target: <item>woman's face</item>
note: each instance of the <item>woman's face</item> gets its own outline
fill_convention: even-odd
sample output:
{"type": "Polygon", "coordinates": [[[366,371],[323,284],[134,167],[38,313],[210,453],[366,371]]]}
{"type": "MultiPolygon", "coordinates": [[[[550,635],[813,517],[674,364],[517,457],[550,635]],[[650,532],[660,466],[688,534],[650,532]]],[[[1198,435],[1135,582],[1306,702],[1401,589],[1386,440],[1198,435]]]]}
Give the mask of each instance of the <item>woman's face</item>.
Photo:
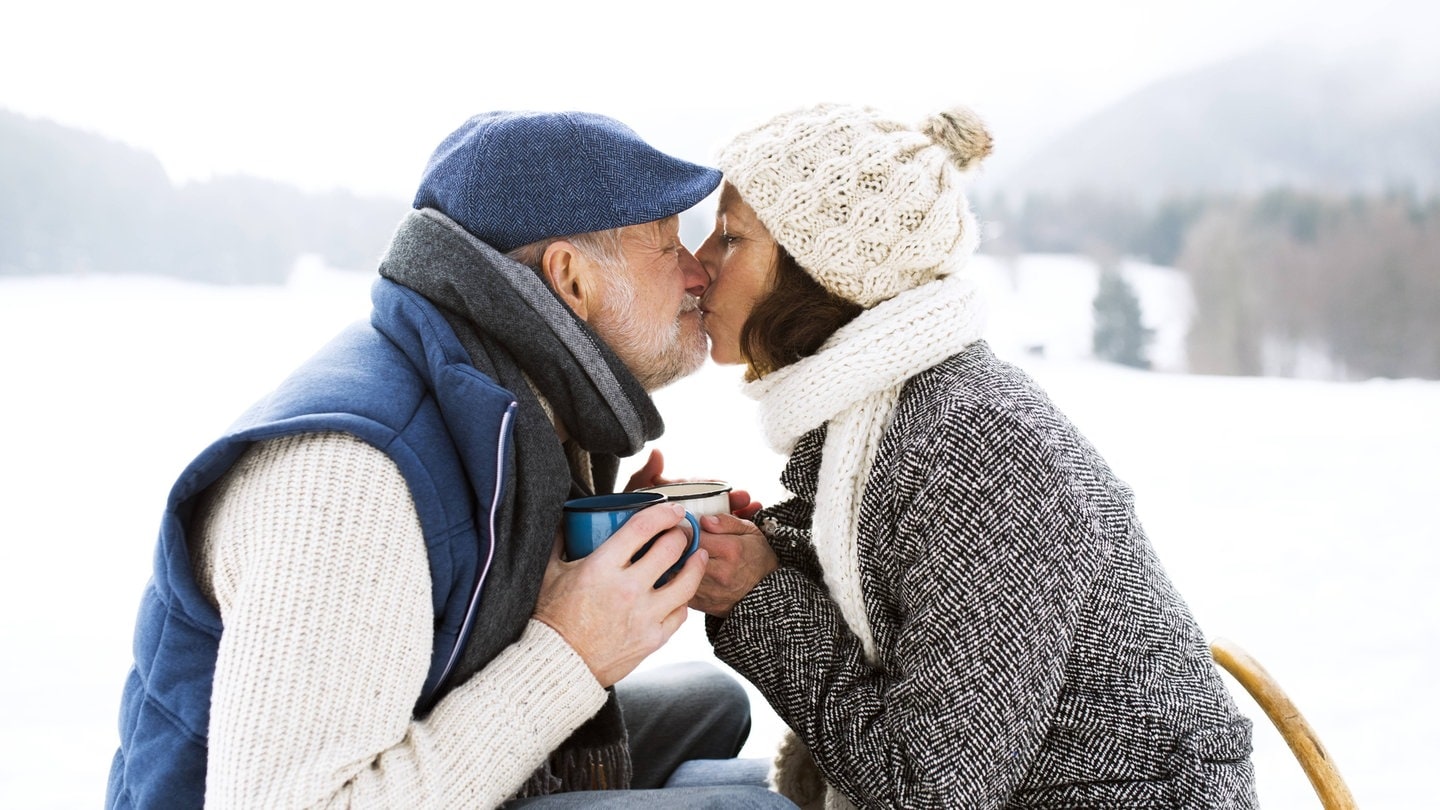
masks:
{"type": "Polygon", "coordinates": [[[695,254],[712,282],[702,299],[701,308],[711,343],[711,358],[718,364],[736,364],[745,362],[739,344],[740,332],[755,304],[771,290],[779,247],[750,206],[742,200],[733,186],[727,182],[723,185],[717,209],[715,230],[695,254]]]}

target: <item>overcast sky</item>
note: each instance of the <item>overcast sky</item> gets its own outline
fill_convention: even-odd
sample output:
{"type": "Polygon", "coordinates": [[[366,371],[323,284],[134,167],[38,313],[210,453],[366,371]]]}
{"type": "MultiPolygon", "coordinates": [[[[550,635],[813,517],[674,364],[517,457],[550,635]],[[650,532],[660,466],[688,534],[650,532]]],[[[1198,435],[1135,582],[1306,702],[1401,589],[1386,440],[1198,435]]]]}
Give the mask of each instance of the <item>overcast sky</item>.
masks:
{"type": "Polygon", "coordinates": [[[422,0],[386,4],[257,0],[241,3],[139,1],[6,0],[0,23],[0,108],[79,126],[153,152],[176,182],[240,172],[319,189],[335,187],[408,198],[430,149],[470,114],[488,109],[582,109],[615,115],[661,147],[706,163],[727,135],[790,107],[822,101],[865,102],[910,120],[954,103],[967,103],[987,117],[997,137],[997,157],[1020,154],[1064,126],[1158,79],[1267,44],[1297,40],[1334,46],[1394,41],[1397,52],[1440,29],[1440,17],[1426,0],[1215,0],[1183,4],[1162,0],[1001,0],[975,4],[950,0],[871,0],[845,13],[846,3],[722,2],[553,3],[422,0]]]}

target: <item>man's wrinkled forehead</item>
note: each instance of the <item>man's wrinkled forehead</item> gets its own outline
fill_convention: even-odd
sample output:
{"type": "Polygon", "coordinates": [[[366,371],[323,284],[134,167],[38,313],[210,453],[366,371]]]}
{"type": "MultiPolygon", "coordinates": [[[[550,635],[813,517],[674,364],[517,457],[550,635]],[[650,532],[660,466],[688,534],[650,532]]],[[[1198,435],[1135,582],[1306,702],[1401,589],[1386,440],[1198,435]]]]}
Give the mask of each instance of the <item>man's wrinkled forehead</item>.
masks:
{"type": "Polygon", "coordinates": [[[627,239],[637,244],[649,247],[663,248],[667,247],[678,239],[680,218],[677,214],[662,219],[625,227],[622,231],[622,239],[627,239]]]}

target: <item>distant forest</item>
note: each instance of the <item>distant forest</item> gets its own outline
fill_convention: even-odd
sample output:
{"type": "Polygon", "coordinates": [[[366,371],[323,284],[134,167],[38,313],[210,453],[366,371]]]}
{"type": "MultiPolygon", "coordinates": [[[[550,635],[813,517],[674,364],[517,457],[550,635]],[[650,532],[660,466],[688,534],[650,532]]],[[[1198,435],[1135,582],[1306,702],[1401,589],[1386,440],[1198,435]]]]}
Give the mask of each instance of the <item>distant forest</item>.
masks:
{"type": "MultiPolygon", "coordinates": [[[[1179,268],[1189,276],[1194,302],[1186,357],[1193,372],[1338,378],[1399,377],[1440,378],[1440,76],[1417,70],[1388,50],[1359,50],[1343,54],[1280,46],[1267,47],[1157,82],[1055,135],[1035,152],[999,175],[975,203],[991,228],[983,249],[993,253],[1052,252],[1090,255],[1106,270],[1124,256],[1179,268]]],[[[1108,289],[1108,324],[1135,324],[1125,312],[1123,290],[1108,289]]],[[[1121,332],[1106,339],[1115,356],[1130,356],[1137,336],[1121,332]]]]}
{"type": "Polygon", "coordinates": [[[1277,190],[1261,194],[1215,194],[1163,199],[1153,203],[1097,194],[1031,195],[1014,206],[998,195],[976,203],[991,232],[984,249],[998,255],[1045,252],[1085,254],[1108,268],[1122,255],[1180,269],[1189,276],[1195,305],[1187,349],[1190,370],[1197,373],[1354,378],[1382,377],[1440,379],[1440,197],[1421,198],[1412,192],[1346,196],[1294,190],[1277,190]]]}
{"type": "Polygon", "coordinates": [[[300,254],[318,254],[334,268],[372,270],[406,208],[405,201],[362,198],[345,192],[307,193],[283,184],[239,176],[174,186],[154,156],[93,134],[0,110],[0,276],[51,274],[151,274],[217,283],[277,283],[285,280],[300,254]]]}

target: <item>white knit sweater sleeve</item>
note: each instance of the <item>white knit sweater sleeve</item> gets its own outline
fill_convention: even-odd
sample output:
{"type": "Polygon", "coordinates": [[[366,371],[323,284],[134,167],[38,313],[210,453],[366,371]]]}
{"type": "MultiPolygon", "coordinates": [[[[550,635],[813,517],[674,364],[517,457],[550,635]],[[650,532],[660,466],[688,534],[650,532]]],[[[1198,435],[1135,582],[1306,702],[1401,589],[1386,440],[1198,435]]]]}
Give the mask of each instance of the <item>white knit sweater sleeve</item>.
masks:
{"type": "Polygon", "coordinates": [[[412,711],[431,661],[433,614],[427,553],[412,500],[397,467],[382,452],[345,433],[316,433],[266,441],[253,447],[215,487],[194,538],[195,570],[202,589],[217,603],[224,624],[213,687],[206,793],[206,807],[490,807],[509,797],[556,746],[603,705],[607,695],[572,648],[552,629],[532,619],[520,640],[446,697],[424,721],[413,721],[412,711]]]}

